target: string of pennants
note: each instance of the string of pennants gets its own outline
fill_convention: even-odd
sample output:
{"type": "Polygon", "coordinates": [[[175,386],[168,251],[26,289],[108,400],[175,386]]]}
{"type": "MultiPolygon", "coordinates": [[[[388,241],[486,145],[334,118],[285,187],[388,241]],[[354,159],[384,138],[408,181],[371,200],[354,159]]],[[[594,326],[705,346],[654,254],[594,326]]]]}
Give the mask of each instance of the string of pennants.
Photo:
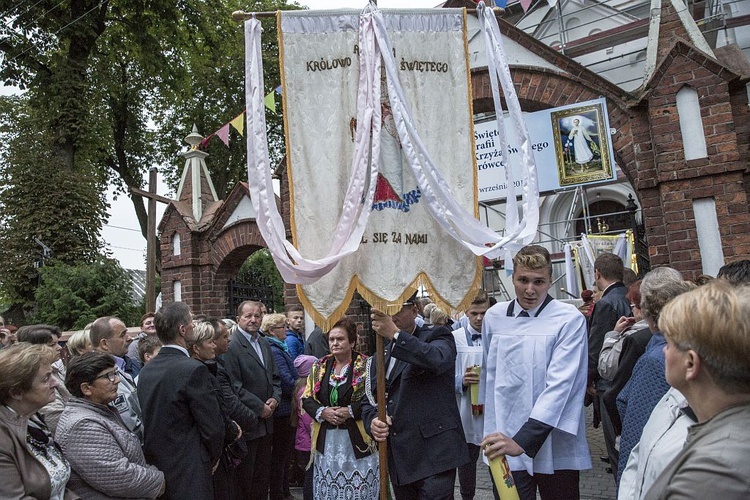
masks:
{"type": "MultiPolygon", "coordinates": [[[[245,123],[244,118],[247,110],[243,110],[240,114],[225,124],[215,132],[205,137],[199,145],[199,148],[203,149],[213,137],[217,137],[229,148],[229,134],[230,126],[234,128],[243,138],[244,136],[244,127],[245,123]]],[[[264,97],[264,106],[274,113],[276,112],[276,103],[274,94],[277,93],[281,96],[281,84],[264,97]]]]}
{"type": "MultiPolygon", "coordinates": [[[[215,132],[204,138],[199,145],[199,148],[203,149],[213,137],[217,137],[229,148],[229,130],[230,124],[244,138],[244,116],[246,112],[244,109],[238,116],[226,123],[215,132]]],[[[264,104],[266,108],[275,113],[276,111],[276,105],[274,93],[282,95],[282,88],[280,84],[277,87],[264,97],[264,104]]],[[[533,0],[519,0],[525,13],[532,4],[533,0]]],[[[508,0],[495,0],[494,3],[496,6],[505,8],[508,0]]],[[[558,0],[547,0],[550,7],[554,7],[558,0]]],[[[575,0],[580,3],[583,3],[583,0],[575,0]]]]}

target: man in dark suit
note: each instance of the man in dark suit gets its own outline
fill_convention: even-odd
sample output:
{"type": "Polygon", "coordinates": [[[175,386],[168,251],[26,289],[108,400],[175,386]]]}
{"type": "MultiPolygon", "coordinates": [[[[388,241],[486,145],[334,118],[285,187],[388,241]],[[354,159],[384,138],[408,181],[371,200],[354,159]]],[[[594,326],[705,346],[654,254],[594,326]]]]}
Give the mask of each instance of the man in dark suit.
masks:
{"type": "Polygon", "coordinates": [[[625,298],[628,289],[622,282],[624,270],[622,259],[618,256],[611,253],[602,253],[597,258],[594,265],[596,285],[603,293],[601,299],[595,304],[591,317],[589,329],[589,349],[588,372],[590,391],[596,394],[596,403],[599,409],[609,462],[615,468],[619,458],[619,454],[615,445],[616,433],[611,419],[604,404],[603,395],[611,386],[612,381],[600,378],[598,374],[598,366],[599,358],[606,333],[613,330],[618,320],[622,317],[632,317],[632,312],[629,300],[625,298]]]}
{"type": "Polygon", "coordinates": [[[261,304],[253,301],[245,301],[238,307],[237,318],[237,328],[231,339],[228,350],[224,357],[224,366],[234,389],[243,404],[259,416],[259,423],[257,428],[243,434],[249,451],[235,471],[235,492],[238,497],[253,500],[266,500],[269,489],[269,472],[273,427],[273,413],[281,400],[281,380],[267,340],[258,334],[262,319],[261,304]]]}
{"type": "MultiPolygon", "coordinates": [[[[377,419],[377,404],[367,398],[363,401],[362,412],[365,428],[377,442],[388,441],[388,468],[397,500],[424,498],[436,500],[452,499],[457,467],[470,461],[454,392],[454,367],[456,356],[456,348],[452,333],[444,326],[416,327],[417,309],[412,297],[393,318],[377,310],[372,310],[372,328],[390,342],[386,356],[387,423],[377,419]]],[[[371,371],[372,394],[376,394],[376,373],[372,362],[371,371]]]]}
{"type": "Polygon", "coordinates": [[[212,375],[204,364],[188,356],[187,344],[194,339],[192,319],[189,308],[185,303],[176,302],[167,305],[155,315],[157,335],[164,344],[159,354],[143,368],[139,375],[138,396],[142,409],[145,435],[144,454],[147,462],[154,465],[165,474],[166,490],[163,498],[179,500],[189,498],[210,500],[214,498],[212,483],[212,473],[219,461],[224,442],[224,427],[218,399],[211,382],[212,375]]]}
{"type": "Polygon", "coordinates": [[[330,353],[328,342],[320,327],[316,326],[308,337],[306,343],[305,342],[304,354],[314,356],[319,359],[330,353]]]}

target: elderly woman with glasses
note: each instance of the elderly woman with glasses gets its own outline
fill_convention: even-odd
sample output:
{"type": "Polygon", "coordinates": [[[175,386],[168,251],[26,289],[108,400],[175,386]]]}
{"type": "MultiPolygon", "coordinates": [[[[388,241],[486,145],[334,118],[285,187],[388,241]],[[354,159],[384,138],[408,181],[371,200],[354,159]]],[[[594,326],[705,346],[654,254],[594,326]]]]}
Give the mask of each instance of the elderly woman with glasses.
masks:
{"type": "Polygon", "coordinates": [[[291,425],[292,403],[295,385],[298,377],[293,358],[285,341],[287,334],[287,317],[282,314],[266,314],[262,321],[261,330],[266,333],[274,360],[280,374],[282,391],[280,404],[273,414],[273,436],[270,478],[270,500],[279,500],[291,497],[289,489],[289,465],[294,444],[295,430],[291,425]]]}
{"type": "Polygon", "coordinates": [[[117,388],[119,379],[112,356],[99,352],[88,352],[72,360],[67,368],[66,385],[72,395],[60,419],[56,433],[56,438],[71,466],[72,471],[69,488],[85,499],[101,499],[115,497],[138,498],[156,498],[165,492],[164,474],[156,468],[146,463],[138,438],[126,428],[117,410],[109,405],[118,397],[117,388]]]}
{"type": "Polygon", "coordinates": [[[51,364],[57,354],[47,345],[32,345],[28,343],[20,343],[0,350],[0,499],[31,498],[61,500],[66,497],[66,484],[70,475],[70,467],[38,412],[41,408],[55,399],[55,388],[58,383],[52,372],[51,364]]]}

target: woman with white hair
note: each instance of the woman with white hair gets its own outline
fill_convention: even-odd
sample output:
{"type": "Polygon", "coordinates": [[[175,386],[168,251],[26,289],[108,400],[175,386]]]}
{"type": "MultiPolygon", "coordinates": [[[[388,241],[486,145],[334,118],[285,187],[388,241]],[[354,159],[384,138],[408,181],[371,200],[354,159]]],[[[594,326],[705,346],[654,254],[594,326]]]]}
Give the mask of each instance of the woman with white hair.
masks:
{"type": "Polygon", "coordinates": [[[712,282],[677,298],[664,308],[659,324],[666,338],[665,357],[666,361],[665,376],[670,385],[682,393],[700,422],[689,429],[685,447],[660,475],[646,495],[647,500],[675,498],[720,498],[724,500],[750,499],[750,435],[747,431],[747,424],[750,420],[750,287],[734,288],[720,279],[712,282]]]}
{"type": "Polygon", "coordinates": [[[218,377],[219,366],[216,361],[216,353],[215,328],[209,320],[193,321],[194,339],[187,346],[191,357],[203,363],[208,369],[212,376],[211,381],[221,408],[223,422],[216,425],[223,425],[225,430],[225,449],[218,466],[214,469],[212,478],[215,498],[229,498],[233,496],[232,484],[230,472],[227,468],[230,460],[228,447],[234,444],[242,435],[242,428],[230,416],[230,408],[224,398],[218,377]]]}

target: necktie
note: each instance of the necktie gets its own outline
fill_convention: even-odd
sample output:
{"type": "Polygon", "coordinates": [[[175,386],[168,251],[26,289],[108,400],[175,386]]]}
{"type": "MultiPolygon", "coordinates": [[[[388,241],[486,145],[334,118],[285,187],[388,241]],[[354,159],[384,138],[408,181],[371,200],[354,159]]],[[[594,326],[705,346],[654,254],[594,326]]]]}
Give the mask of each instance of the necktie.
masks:
{"type": "Polygon", "coordinates": [[[473,341],[477,341],[475,340],[481,339],[481,334],[479,333],[474,333],[476,334],[471,334],[471,340],[473,341]]]}
{"type": "Polygon", "coordinates": [[[530,317],[530,316],[526,310],[522,310],[519,314],[518,317],[530,317]]]}

